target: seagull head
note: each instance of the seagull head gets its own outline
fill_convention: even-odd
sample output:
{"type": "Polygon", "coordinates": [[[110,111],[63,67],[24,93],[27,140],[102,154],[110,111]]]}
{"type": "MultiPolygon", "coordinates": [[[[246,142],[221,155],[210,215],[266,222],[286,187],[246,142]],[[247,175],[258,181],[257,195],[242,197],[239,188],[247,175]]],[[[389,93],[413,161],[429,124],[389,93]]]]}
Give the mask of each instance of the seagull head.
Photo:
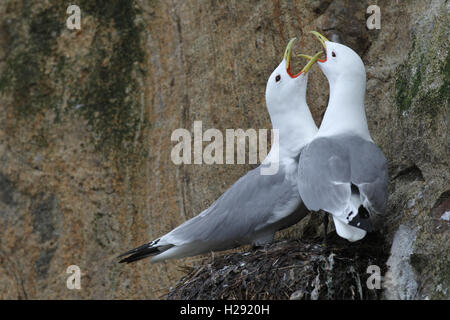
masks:
{"type": "Polygon", "coordinates": [[[272,73],[269,78],[266,87],[266,101],[269,113],[276,112],[282,112],[293,107],[293,104],[297,104],[304,101],[306,105],[307,72],[318,59],[321,53],[319,53],[314,56],[300,55],[303,57],[308,59],[309,61],[299,73],[295,74],[291,72],[291,62],[292,46],[296,38],[292,38],[286,47],[283,59],[276,69],[272,73]]]}
{"type": "Polygon", "coordinates": [[[354,81],[361,82],[365,84],[366,76],[364,65],[359,55],[352,49],[342,44],[330,41],[326,37],[315,31],[311,31],[321,43],[324,49],[325,56],[324,59],[318,59],[318,64],[330,83],[344,78],[349,79],[354,79],[354,81]]]}

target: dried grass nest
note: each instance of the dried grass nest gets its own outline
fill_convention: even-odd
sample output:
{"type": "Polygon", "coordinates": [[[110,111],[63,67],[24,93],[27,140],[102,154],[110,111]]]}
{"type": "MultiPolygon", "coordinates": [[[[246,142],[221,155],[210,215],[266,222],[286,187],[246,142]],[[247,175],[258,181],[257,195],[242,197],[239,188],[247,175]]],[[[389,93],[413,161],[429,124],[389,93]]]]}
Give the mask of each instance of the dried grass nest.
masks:
{"type": "Polygon", "coordinates": [[[369,265],[378,265],[383,271],[387,255],[380,235],[373,234],[356,243],[350,243],[339,238],[334,234],[325,246],[321,241],[311,241],[289,240],[274,243],[264,248],[254,249],[250,251],[233,253],[218,257],[209,257],[193,268],[189,268],[188,272],[167,295],[166,299],[271,299],[381,299],[381,290],[369,289],[366,283],[369,276],[367,269],[369,265]]]}

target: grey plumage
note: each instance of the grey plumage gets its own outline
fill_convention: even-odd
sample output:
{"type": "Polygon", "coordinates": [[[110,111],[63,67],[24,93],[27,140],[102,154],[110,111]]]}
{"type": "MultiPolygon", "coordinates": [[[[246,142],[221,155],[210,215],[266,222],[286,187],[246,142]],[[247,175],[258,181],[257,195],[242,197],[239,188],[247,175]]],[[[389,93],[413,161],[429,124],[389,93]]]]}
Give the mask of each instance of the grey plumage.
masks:
{"type": "Polygon", "coordinates": [[[233,248],[244,244],[262,245],[271,242],[275,232],[285,228],[301,220],[308,212],[302,203],[296,185],[295,179],[297,162],[293,161],[288,167],[281,166],[275,175],[261,175],[261,166],[250,171],[236,182],[208,208],[198,215],[187,221],[162,237],[143,246],[125,253],[120,256],[131,255],[120,262],[132,262],[150,255],[159,254],[151,261],[157,261],[167,258],[177,258],[233,248]]]}
{"type": "MultiPolygon", "coordinates": [[[[205,211],[192,219],[187,221],[172,231],[170,235],[173,239],[177,239],[177,245],[181,245],[187,242],[196,241],[204,241],[208,242],[213,240],[223,244],[229,239],[236,241],[236,245],[247,244],[258,239],[257,234],[262,234],[267,226],[277,219],[275,212],[287,207],[296,207],[300,201],[300,197],[296,195],[295,185],[286,180],[284,167],[280,169],[276,175],[261,175],[259,167],[250,171],[236,182],[205,211]]],[[[268,233],[276,231],[274,227],[268,233]]]]}
{"type": "Polygon", "coordinates": [[[387,161],[381,150],[372,142],[357,136],[345,135],[317,138],[305,147],[306,152],[302,152],[300,159],[298,186],[305,205],[310,209],[316,211],[321,209],[333,213],[341,213],[344,219],[345,210],[349,203],[353,184],[360,196],[364,207],[371,217],[377,214],[382,214],[386,211],[388,178],[387,171],[387,161]]]}

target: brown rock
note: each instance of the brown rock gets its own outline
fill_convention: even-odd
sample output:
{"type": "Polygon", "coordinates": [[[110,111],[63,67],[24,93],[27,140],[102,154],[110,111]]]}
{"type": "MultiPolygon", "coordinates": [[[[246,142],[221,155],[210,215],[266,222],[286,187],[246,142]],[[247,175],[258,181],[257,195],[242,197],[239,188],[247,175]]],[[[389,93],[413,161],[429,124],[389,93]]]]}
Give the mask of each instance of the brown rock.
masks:
{"type": "MultiPolygon", "coordinates": [[[[385,297],[418,298],[449,298],[449,248],[448,221],[440,220],[449,189],[449,153],[448,124],[449,112],[448,4],[444,1],[377,1],[382,13],[381,30],[367,30],[365,25],[367,1],[319,1],[205,2],[128,1],[105,2],[79,1],[82,15],[81,30],[69,30],[65,27],[67,3],[5,0],[0,3],[0,261],[0,299],[156,298],[164,296],[183,274],[178,266],[196,266],[202,257],[151,265],[146,261],[126,266],[118,265],[113,258],[125,250],[160,236],[206,208],[253,165],[174,165],[170,159],[172,130],[179,128],[191,129],[194,121],[202,120],[204,129],[249,128],[271,128],[264,101],[265,81],[280,61],[288,39],[297,35],[296,52],[314,53],[321,47],[307,31],[316,29],[330,36],[334,33],[363,56],[367,72],[366,110],[372,137],[387,155],[391,177],[389,215],[382,233],[389,249],[394,240],[415,239],[412,246],[393,245],[391,266],[410,265],[409,279],[393,272],[393,284],[385,297]],[[77,264],[82,270],[81,290],[67,290],[67,266],[77,264]]],[[[314,68],[309,76],[308,101],[318,125],[327,103],[327,83],[318,68],[314,68]]],[[[307,234],[319,234],[317,219],[313,218],[279,236],[290,239],[307,234]]]]}

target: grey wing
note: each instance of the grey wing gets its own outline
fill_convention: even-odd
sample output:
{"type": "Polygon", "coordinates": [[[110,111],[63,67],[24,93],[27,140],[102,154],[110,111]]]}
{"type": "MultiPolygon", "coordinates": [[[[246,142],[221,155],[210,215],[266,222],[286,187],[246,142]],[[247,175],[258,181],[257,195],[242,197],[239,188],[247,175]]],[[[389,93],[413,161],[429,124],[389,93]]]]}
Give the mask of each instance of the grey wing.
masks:
{"type": "Polygon", "coordinates": [[[310,143],[303,151],[300,156],[297,184],[302,199],[307,208],[311,210],[317,211],[322,209],[328,212],[337,214],[346,208],[350,194],[350,189],[347,185],[351,178],[350,159],[348,155],[340,145],[328,138],[317,138],[310,143]]]}
{"type": "MultiPolygon", "coordinates": [[[[260,175],[260,167],[250,171],[236,182],[206,210],[173,230],[161,238],[161,242],[179,246],[191,243],[207,243],[207,250],[221,250],[244,244],[250,243],[253,236],[257,233],[284,219],[286,214],[292,213],[300,204],[300,198],[294,185],[285,179],[285,173],[282,166],[276,175],[260,175]]],[[[297,221],[303,218],[299,216],[297,221]]]]}
{"type": "Polygon", "coordinates": [[[363,139],[359,137],[341,137],[342,142],[349,146],[349,150],[351,162],[351,182],[357,186],[362,197],[364,207],[371,213],[382,214],[386,211],[388,196],[388,178],[387,161],[382,151],[372,142],[363,139]]]}
{"type": "Polygon", "coordinates": [[[352,184],[357,187],[361,197],[363,206],[371,213],[385,213],[387,202],[387,186],[388,180],[386,159],[380,149],[373,143],[356,136],[346,136],[325,137],[314,140],[301,155],[299,167],[298,184],[301,197],[307,207],[311,210],[324,210],[341,217],[346,216],[349,210],[352,184]]]}

